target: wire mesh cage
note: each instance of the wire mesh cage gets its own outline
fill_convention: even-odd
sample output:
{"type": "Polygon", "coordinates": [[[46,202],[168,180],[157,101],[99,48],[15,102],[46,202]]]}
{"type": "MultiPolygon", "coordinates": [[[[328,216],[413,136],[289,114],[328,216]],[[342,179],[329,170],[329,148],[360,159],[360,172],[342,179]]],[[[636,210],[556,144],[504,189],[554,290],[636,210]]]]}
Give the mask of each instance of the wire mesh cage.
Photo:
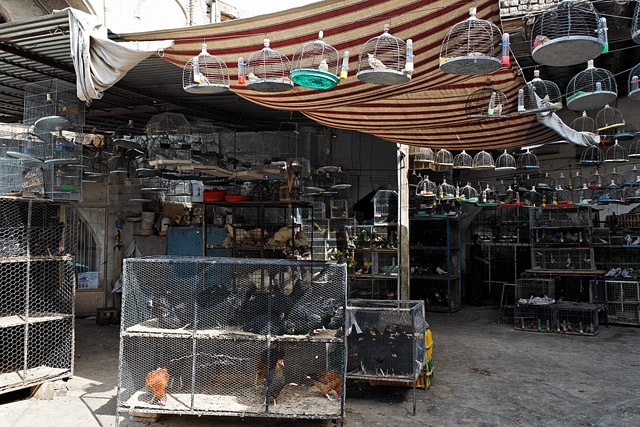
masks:
{"type": "Polygon", "coordinates": [[[620,324],[625,324],[640,325],[640,283],[636,281],[626,280],[605,280],[607,308],[607,320],[613,323],[620,324]]]}
{"type": "MultiPolygon", "coordinates": [[[[640,64],[634,66],[630,72],[628,80],[628,96],[630,99],[635,101],[640,100],[640,64]]],[[[638,32],[640,40],[640,28],[638,32]]],[[[636,10],[640,10],[638,6],[636,10]]]]}
{"type": "Polygon", "coordinates": [[[490,153],[483,150],[476,154],[473,158],[472,169],[477,170],[485,170],[494,169],[495,165],[494,160],[490,153]]]}
{"type": "Polygon", "coordinates": [[[625,126],[625,120],[623,115],[621,111],[617,108],[611,107],[607,104],[597,113],[596,120],[596,127],[599,132],[605,131],[625,126]]]}
{"type": "Polygon", "coordinates": [[[453,169],[472,169],[473,165],[473,160],[472,156],[468,154],[465,150],[461,150],[463,151],[454,156],[453,163],[453,169]]]}
{"type": "Polygon", "coordinates": [[[413,51],[411,38],[406,41],[393,36],[389,32],[389,26],[385,24],[383,33],[379,36],[369,39],[363,46],[360,52],[358,62],[358,70],[356,77],[363,82],[384,85],[402,84],[410,81],[413,73],[413,51]]]}
{"type": "Polygon", "coordinates": [[[503,65],[503,58],[508,58],[508,34],[506,40],[507,45],[503,46],[503,36],[499,28],[494,23],[476,18],[476,8],[472,7],[469,11],[469,18],[462,22],[455,24],[446,35],[441,46],[439,67],[443,72],[452,74],[467,75],[486,74],[497,70],[503,65]]]}
{"type": "Polygon", "coordinates": [[[436,154],[435,159],[435,163],[436,165],[445,166],[453,166],[454,163],[453,156],[450,151],[449,151],[445,149],[440,149],[436,154]]]}
{"type": "Polygon", "coordinates": [[[624,174],[621,180],[622,184],[626,186],[636,185],[635,184],[638,180],[637,178],[640,174],[638,169],[636,165],[633,166],[633,167],[626,172],[624,174]]]}
{"type": "Polygon", "coordinates": [[[242,74],[246,75],[246,88],[261,92],[282,92],[287,91],[293,88],[294,84],[290,77],[291,64],[287,57],[270,48],[270,39],[264,38],[264,48],[251,54],[246,64],[239,65],[242,69],[242,74]]]}
{"type": "Polygon", "coordinates": [[[416,189],[416,196],[423,197],[427,197],[427,198],[431,197],[436,198],[438,189],[436,183],[430,180],[428,175],[425,175],[423,179],[417,184],[416,189]]]}
{"type": "Polygon", "coordinates": [[[537,156],[528,149],[523,154],[518,157],[518,167],[521,169],[539,169],[539,165],[538,161],[537,156]]]}
{"type": "Polygon", "coordinates": [[[582,153],[579,162],[579,164],[587,166],[594,165],[598,165],[602,163],[604,159],[604,155],[603,151],[599,146],[594,144],[586,148],[582,153]]]}
{"type": "Polygon", "coordinates": [[[456,190],[454,186],[448,183],[447,183],[446,179],[443,179],[443,181],[438,187],[438,198],[440,199],[451,200],[456,198],[456,190]]]}
{"type": "Polygon", "coordinates": [[[637,160],[640,156],[640,139],[636,139],[630,146],[629,150],[628,157],[634,160],[637,160]]]}
{"type": "Polygon", "coordinates": [[[228,70],[225,62],[215,56],[208,53],[206,43],[203,43],[201,53],[187,61],[183,69],[183,88],[186,92],[200,94],[210,94],[223,92],[228,90],[230,86],[230,82],[228,70]]]}
{"type": "Polygon", "coordinates": [[[542,194],[536,190],[536,186],[533,184],[531,190],[525,192],[522,196],[522,201],[525,206],[541,206],[543,202],[544,198],[542,194]]]}
{"type": "Polygon", "coordinates": [[[583,188],[584,185],[586,185],[587,181],[585,177],[581,175],[580,171],[576,171],[576,173],[571,179],[571,184],[569,188],[572,190],[576,190],[577,191],[583,188]]]}
{"type": "Polygon", "coordinates": [[[4,225],[0,233],[0,254],[3,260],[0,267],[0,349],[2,356],[0,363],[0,393],[36,385],[43,382],[69,377],[73,374],[73,349],[74,303],[76,279],[74,266],[76,214],[75,205],[36,199],[32,200],[2,197],[0,201],[0,211],[4,225]]]}
{"type": "Polygon", "coordinates": [[[496,158],[495,165],[495,170],[515,170],[517,165],[515,159],[512,155],[508,153],[506,148],[503,153],[496,158]]]}
{"type": "Polygon", "coordinates": [[[54,164],[44,169],[45,175],[45,197],[55,200],[69,200],[82,201],[82,180],[83,170],[80,164],[72,164],[68,165],[62,164],[54,164]]]}
{"type": "Polygon", "coordinates": [[[26,84],[24,90],[24,123],[34,125],[37,132],[55,132],[63,130],[71,130],[82,132],[84,124],[84,103],[77,98],[76,85],[57,79],[43,81],[26,84]]]}
{"type": "Polygon", "coordinates": [[[562,171],[559,178],[556,181],[556,187],[557,189],[562,188],[566,190],[571,188],[571,179],[566,177],[562,171]]]}
{"type": "Polygon", "coordinates": [[[508,108],[506,95],[501,91],[494,89],[490,86],[488,86],[475,91],[467,98],[465,106],[465,112],[468,118],[485,119],[506,118],[507,108],[508,108]]]}
{"type": "Polygon", "coordinates": [[[616,140],[613,146],[608,148],[605,155],[604,162],[609,163],[621,163],[630,161],[628,156],[629,152],[624,146],[619,144],[617,140],[616,140]]]}
{"type": "Polygon", "coordinates": [[[281,260],[181,257],[144,257],[125,259],[123,271],[123,300],[117,406],[119,412],[281,417],[294,418],[342,418],[344,397],[345,342],[343,337],[346,300],[346,265],[281,260]],[[338,396],[330,401],[324,394],[338,396]]]}
{"type": "Polygon", "coordinates": [[[566,90],[566,104],[568,108],[578,111],[589,110],[600,108],[615,101],[617,97],[617,86],[615,78],[611,72],[605,69],[599,68],[595,68],[591,59],[586,69],[580,72],[573,77],[568,84],[566,90]]]}
{"type": "Polygon", "coordinates": [[[631,28],[631,37],[635,43],[640,43],[640,4],[636,2],[636,5],[633,14],[633,18],[631,28]]]}
{"type": "Polygon", "coordinates": [[[21,191],[24,180],[24,165],[22,161],[13,159],[0,158],[0,195],[8,195],[13,193],[16,194],[21,191]]]}
{"type": "Polygon", "coordinates": [[[414,158],[414,167],[417,169],[423,169],[428,167],[435,162],[435,155],[432,149],[427,147],[418,147],[417,151],[414,158]]]}
{"type": "Polygon", "coordinates": [[[470,201],[474,202],[477,201],[478,197],[478,192],[473,186],[472,187],[470,182],[466,182],[468,183],[460,190],[460,200],[466,201],[470,201]]]}
{"type": "MultiPolygon", "coordinates": [[[[319,31],[318,40],[304,44],[295,52],[292,60],[290,78],[298,85],[314,89],[329,89],[334,87],[340,82],[341,69],[340,58],[337,50],[332,46],[323,41],[323,31],[319,31]]],[[[348,52],[345,52],[345,56],[346,64],[348,64],[348,52]]]]}
{"type": "Polygon", "coordinates": [[[562,109],[562,94],[558,86],[553,82],[548,80],[544,80],[539,77],[539,70],[535,70],[533,79],[518,91],[518,113],[523,115],[558,110],[562,109]]]}
{"type": "Polygon", "coordinates": [[[599,331],[598,309],[597,305],[563,304],[556,304],[556,318],[555,331],[556,333],[580,335],[597,335],[599,331]]]}
{"type": "Polygon", "coordinates": [[[598,169],[595,169],[593,173],[591,174],[587,180],[587,187],[592,190],[598,190],[603,188],[605,184],[605,180],[603,176],[599,173],[598,169]]]}
{"type": "Polygon", "coordinates": [[[553,190],[556,188],[556,184],[554,179],[550,176],[549,172],[546,172],[544,176],[540,179],[536,187],[540,190],[553,190]]]}
{"type": "Polygon", "coordinates": [[[596,125],[595,120],[591,118],[587,115],[586,111],[583,111],[582,115],[571,122],[570,127],[575,130],[579,132],[587,132],[596,133],[596,125]]]}
{"type": "Polygon", "coordinates": [[[31,162],[42,163],[46,159],[51,157],[51,146],[45,142],[44,135],[39,136],[32,132],[24,132],[16,135],[5,143],[6,150],[5,153],[5,157],[13,158],[31,162]]]}
{"type": "Polygon", "coordinates": [[[555,332],[555,316],[556,312],[554,304],[539,304],[519,303],[514,306],[514,329],[522,331],[537,332],[555,332]]]}
{"type": "Polygon", "coordinates": [[[595,270],[595,264],[593,254],[593,248],[583,247],[579,248],[574,247],[570,248],[535,248],[532,252],[532,266],[537,269],[548,270],[595,270]]]}

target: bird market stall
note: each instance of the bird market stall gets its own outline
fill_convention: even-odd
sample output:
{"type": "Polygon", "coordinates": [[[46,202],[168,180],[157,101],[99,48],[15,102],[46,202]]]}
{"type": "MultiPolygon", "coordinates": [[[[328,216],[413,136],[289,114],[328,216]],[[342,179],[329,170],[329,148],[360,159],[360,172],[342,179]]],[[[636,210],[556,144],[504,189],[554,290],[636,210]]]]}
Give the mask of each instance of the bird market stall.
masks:
{"type": "Polygon", "coordinates": [[[345,341],[343,337],[346,287],[346,265],[284,260],[182,257],[163,256],[124,260],[123,300],[117,410],[134,414],[183,414],[325,419],[342,419],[344,404],[345,341]]]}

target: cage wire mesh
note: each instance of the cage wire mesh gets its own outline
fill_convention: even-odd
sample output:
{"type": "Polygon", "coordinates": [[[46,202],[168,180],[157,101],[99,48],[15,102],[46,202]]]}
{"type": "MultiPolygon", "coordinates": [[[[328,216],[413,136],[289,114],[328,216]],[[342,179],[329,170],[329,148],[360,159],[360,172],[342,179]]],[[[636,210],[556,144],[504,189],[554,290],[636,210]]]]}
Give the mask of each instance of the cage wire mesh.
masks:
{"type": "Polygon", "coordinates": [[[603,151],[599,146],[594,144],[586,148],[582,153],[579,162],[579,164],[587,166],[592,165],[598,165],[602,163],[604,159],[604,155],[603,151]]]}
{"type": "Polygon", "coordinates": [[[517,303],[514,308],[514,329],[523,331],[538,332],[555,332],[555,313],[556,315],[555,305],[551,304],[541,304],[517,303]]]}
{"type": "Polygon", "coordinates": [[[472,187],[470,182],[466,182],[468,183],[460,190],[460,200],[469,201],[476,201],[478,196],[478,192],[473,186],[472,187]]]}
{"type": "Polygon", "coordinates": [[[636,139],[630,146],[629,150],[628,157],[634,160],[634,161],[640,158],[640,139],[636,139]]]}
{"type": "Polygon", "coordinates": [[[469,9],[469,18],[462,22],[455,24],[446,35],[441,46],[439,67],[443,72],[452,74],[467,75],[485,74],[498,70],[502,64],[503,51],[502,47],[502,33],[496,25],[488,21],[476,18],[476,7],[469,9]]]}
{"type": "MultiPolygon", "coordinates": [[[[341,70],[339,53],[334,47],[328,44],[323,41],[323,31],[319,31],[318,40],[304,44],[296,50],[293,57],[290,76],[295,84],[313,89],[329,89],[334,87],[339,83],[341,70]]],[[[348,66],[348,52],[345,52],[346,63],[348,66]]]]}
{"type": "Polygon", "coordinates": [[[558,110],[562,109],[562,94],[559,88],[554,82],[547,80],[542,80],[539,76],[539,70],[535,70],[533,79],[518,91],[518,114],[533,114],[541,112],[558,110]]]}
{"type": "Polygon", "coordinates": [[[246,74],[246,88],[261,92],[280,92],[287,91],[293,88],[294,84],[290,77],[291,63],[287,57],[270,48],[270,40],[265,37],[263,49],[252,53],[248,59],[246,64],[240,65],[243,69],[242,73],[246,74]]]}
{"type": "Polygon", "coordinates": [[[510,154],[505,149],[503,153],[496,158],[495,165],[495,170],[515,170],[517,166],[515,158],[510,154]]]}
{"type": "MultiPolygon", "coordinates": [[[[636,101],[640,100],[640,64],[634,66],[630,72],[628,80],[628,96],[631,100],[636,101]]],[[[638,36],[640,41],[640,28],[638,31],[638,36]]],[[[640,7],[636,7],[636,11],[640,10],[640,7]]]]}
{"type": "Polygon", "coordinates": [[[75,85],[58,79],[50,79],[26,84],[24,88],[24,124],[34,125],[36,132],[43,133],[65,130],[72,130],[82,132],[84,124],[84,103],[78,99],[75,85]]]}
{"type": "Polygon", "coordinates": [[[619,144],[617,140],[616,140],[613,146],[609,147],[606,152],[604,160],[605,163],[617,163],[628,162],[629,160],[628,154],[629,154],[628,150],[623,146],[619,144]]]}
{"type": "Polygon", "coordinates": [[[617,97],[617,86],[615,78],[611,72],[605,69],[599,68],[595,68],[591,59],[586,69],[580,72],[573,77],[568,84],[566,90],[566,104],[568,108],[578,111],[595,109],[600,108],[615,101],[617,97]]]}
{"type": "Polygon", "coordinates": [[[0,348],[2,355],[0,362],[0,393],[7,392],[36,385],[43,382],[72,376],[73,366],[73,339],[75,283],[75,266],[74,259],[76,235],[76,210],[74,204],[37,199],[30,200],[0,197],[0,210],[3,226],[0,230],[0,255],[3,261],[0,265],[0,348]]]}
{"type": "Polygon", "coordinates": [[[537,185],[538,190],[552,190],[556,188],[555,180],[550,176],[549,172],[546,172],[545,174],[540,180],[537,185]]]}
{"type": "Polygon", "coordinates": [[[554,7],[535,16],[530,38],[532,57],[537,63],[550,66],[566,66],[575,65],[595,58],[608,48],[606,18],[601,18],[592,4],[588,2],[565,0],[554,7]]]}
{"type": "Polygon", "coordinates": [[[580,171],[576,171],[576,174],[571,178],[571,182],[570,189],[575,190],[579,190],[583,188],[587,181],[586,178],[581,175],[580,171]]]}
{"type": "Polygon", "coordinates": [[[414,159],[414,165],[416,169],[424,169],[428,167],[435,162],[435,155],[432,149],[427,147],[418,147],[414,159]]]}
{"type": "Polygon", "coordinates": [[[625,126],[625,120],[623,115],[621,111],[617,108],[611,107],[607,104],[597,113],[596,120],[596,127],[599,132],[621,127],[625,126]]]}
{"type": "Polygon", "coordinates": [[[638,170],[636,165],[634,165],[634,166],[624,173],[623,178],[622,176],[621,182],[626,186],[632,186],[636,184],[638,180],[637,178],[640,174],[638,170]]]}
{"type": "Polygon", "coordinates": [[[598,190],[603,188],[605,184],[605,181],[603,177],[599,172],[597,168],[596,168],[592,174],[591,174],[587,180],[587,187],[592,190],[598,190]]]}
{"type": "Polygon", "coordinates": [[[607,320],[613,323],[640,325],[639,311],[640,305],[640,282],[627,280],[605,280],[607,308],[607,320]]]}
{"type": "Polygon", "coordinates": [[[447,183],[446,179],[443,179],[443,181],[438,187],[438,198],[441,199],[449,200],[457,198],[456,197],[456,190],[454,186],[448,183],[447,183]]]}
{"type": "Polygon", "coordinates": [[[495,165],[494,160],[490,153],[483,150],[476,154],[473,158],[472,169],[477,170],[485,170],[494,169],[495,165]]]}
{"type": "Polygon", "coordinates": [[[359,54],[358,63],[358,70],[356,77],[362,82],[384,85],[390,85],[406,83],[411,80],[413,69],[413,59],[412,42],[409,38],[407,42],[391,35],[389,31],[389,25],[385,24],[383,33],[379,36],[369,39],[363,46],[359,54]]]}
{"type": "Polygon", "coordinates": [[[631,37],[635,43],[640,43],[640,3],[636,2],[636,5],[633,14],[633,18],[631,28],[631,37]]]}
{"type": "Polygon", "coordinates": [[[223,92],[228,90],[230,86],[230,82],[228,70],[225,62],[215,56],[208,53],[206,43],[203,43],[201,53],[187,61],[183,69],[183,88],[186,92],[200,94],[210,94],[223,92]]]}
{"type": "Polygon", "coordinates": [[[506,118],[507,108],[508,108],[506,95],[502,92],[491,87],[491,85],[472,92],[466,100],[465,111],[467,117],[481,119],[506,118]]]}
{"type": "Polygon", "coordinates": [[[583,111],[582,115],[571,122],[570,127],[574,130],[581,132],[587,132],[596,133],[596,125],[595,120],[591,118],[587,115],[586,111],[583,111]]]}
{"type": "Polygon", "coordinates": [[[564,174],[564,172],[560,172],[560,175],[556,181],[556,189],[558,189],[561,187],[566,190],[571,188],[571,179],[566,177],[564,174]]]}
{"type": "Polygon", "coordinates": [[[437,187],[436,183],[430,180],[428,175],[425,175],[423,179],[417,184],[416,189],[416,196],[425,197],[431,197],[435,198],[437,194],[437,187]]]}
{"type": "Polygon", "coordinates": [[[518,161],[518,167],[521,169],[539,169],[539,165],[538,161],[537,156],[533,153],[528,149],[523,154],[519,156],[518,161]]]}
{"type": "Polygon", "coordinates": [[[454,162],[453,160],[453,156],[450,151],[449,151],[445,149],[440,149],[436,154],[435,159],[435,163],[436,165],[445,166],[453,166],[454,162]]]}
{"type": "Polygon", "coordinates": [[[453,160],[453,169],[471,169],[473,166],[473,158],[464,150],[455,156],[453,160]]]}
{"type": "Polygon", "coordinates": [[[206,414],[300,418],[342,418],[344,399],[345,342],[343,337],[346,300],[346,265],[282,260],[183,257],[162,257],[126,258],[123,270],[123,300],[117,406],[119,412],[146,413],[206,414]],[[325,394],[339,397],[330,401],[325,394]]]}
{"type": "Polygon", "coordinates": [[[556,333],[580,335],[597,335],[599,331],[598,308],[596,305],[564,304],[556,304],[556,318],[555,331],[556,333]]]}

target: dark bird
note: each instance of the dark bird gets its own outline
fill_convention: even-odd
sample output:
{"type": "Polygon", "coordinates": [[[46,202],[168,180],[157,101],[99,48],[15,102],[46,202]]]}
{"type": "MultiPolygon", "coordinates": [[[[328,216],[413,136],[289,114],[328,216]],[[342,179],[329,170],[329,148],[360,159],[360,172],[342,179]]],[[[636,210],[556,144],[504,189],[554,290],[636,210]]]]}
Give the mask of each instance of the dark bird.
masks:
{"type": "Polygon", "coordinates": [[[152,316],[156,317],[161,327],[171,329],[179,329],[193,323],[194,317],[194,312],[193,307],[184,302],[179,301],[171,292],[167,291],[162,295],[157,295],[150,298],[146,303],[146,307],[152,316]]]}
{"type": "Polygon", "coordinates": [[[250,332],[262,335],[281,335],[285,329],[284,320],[285,316],[284,313],[276,314],[271,315],[263,314],[254,317],[247,321],[243,327],[244,332],[250,332]]]}
{"type": "Polygon", "coordinates": [[[316,388],[331,401],[333,401],[329,394],[329,393],[334,390],[338,397],[341,398],[342,384],[342,378],[337,372],[333,371],[324,371],[322,372],[309,374],[308,377],[312,379],[316,388]]]}
{"type": "Polygon", "coordinates": [[[228,290],[224,285],[220,284],[218,285],[210,286],[205,289],[198,294],[196,298],[198,305],[202,308],[209,308],[217,305],[224,301],[228,297],[230,292],[228,290]]]}
{"type": "Polygon", "coordinates": [[[267,359],[269,359],[269,373],[273,373],[277,364],[277,360],[284,360],[285,352],[289,345],[279,341],[275,343],[268,349],[263,350],[260,356],[256,361],[255,367],[256,371],[256,386],[266,380],[267,374],[267,359]]]}
{"type": "Polygon", "coordinates": [[[315,295],[310,289],[296,301],[293,304],[284,324],[286,334],[290,334],[301,335],[313,332],[313,330],[327,327],[338,310],[338,306],[337,301],[333,298],[328,298],[324,295],[315,295]]]}
{"type": "Polygon", "coordinates": [[[272,373],[265,382],[264,392],[265,394],[265,404],[269,399],[273,399],[274,405],[277,404],[276,399],[286,384],[286,382],[283,370],[284,366],[284,360],[282,359],[277,360],[275,368],[272,373]]]}

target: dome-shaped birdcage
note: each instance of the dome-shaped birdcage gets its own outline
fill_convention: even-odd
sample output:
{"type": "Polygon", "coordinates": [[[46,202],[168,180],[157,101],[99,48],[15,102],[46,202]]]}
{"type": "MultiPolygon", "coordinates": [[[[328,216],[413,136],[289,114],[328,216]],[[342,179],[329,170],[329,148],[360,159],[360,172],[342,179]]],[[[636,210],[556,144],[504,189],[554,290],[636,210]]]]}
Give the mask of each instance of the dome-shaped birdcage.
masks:
{"type": "Polygon", "coordinates": [[[588,166],[593,165],[598,165],[603,162],[604,156],[602,149],[597,145],[591,145],[582,152],[579,164],[588,166]]]}
{"type": "Polygon", "coordinates": [[[245,84],[246,88],[260,92],[283,92],[292,89],[294,84],[290,77],[290,62],[287,57],[270,48],[270,39],[264,38],[264,48],[251,54],[246,63],[238,64],[242,71],[238,72],[245,77],[245,84]]]}
{"type": "Polygon", "coordinates": [[[525,205],[530,206],[540,206],[543,201],[543,195],[537,191],[534,184],[531,189],[523,194],[522,199],[525,205]]]}
{"type": "Polygon", "coordinates": [[[433,181],[429,180],[429,176],[427,175],[416,185],[416,196],[422,197],[435,198],[437,194],[438,190],[438,186],[433,181]]]}
{"type": "Polygon", "coordinates": [[[629,161],[628,154],[628,150],[624,147],[619,144],[617,140],[616,140],[613,146],[609,147],[606,152],[604,160],[605,163],[616,163],[627,162],[629,161]]]}
{"type": "Polygon", "coordinates": [[[631,36],[633,41],[640,44],[640,2],[636,2],[636,5],[634,10],[632,23],[631,28],[631,36]]]}
{"type": "Polygon", "coordinates": [[[624,186],[635,185],[637,178],[640,174],[638,170],[636,165],[635,164],[632,168],[625,172],[621,180],[622,185],[624,186]]]}
{"type": "Polygon", "coordinates": [[[445,199],[449,200],[457,198],[456,197],[456,190],[454,186],[450,184],[447,183],[446,179],[443,179],[443,181],[438,187],[438,198],[441,199],[445,199]]]}
{"type": "Polygon", "coordinates": [[[414,158],[414,165],[416,169],[423,169],[428,167],[435,162],[435,155],[432,149],[427,147],[418,147],[417,151],[414,158]]]}
{"type": "Polygon", "coordinates": [[[498,70],[503,63],[503,59],[508,64],[508,34],[505,34],[505,40],[498,26],[488,21],[476,18],[476,8],[472,7],[469,11],[469,19],[456,24],[449,30],[442,43],[440,53],[440,70],[446,73],[462,75],[473,75],[489,73],[498,70]]]}
{"type": "Polygon", "coordinates": [[[582,115],[571,122],[570,127],[574,130],[581,132],[587,132],[596,133],[596,125],[595,120],[591,118],[587,115],[586,111],[583,111],[582,115]]]}
{"type": "Polygon", "coordinates": [[[587,181],[585,177],[581,175],[580,171],[576,171],[576,173],[571,179],[571,189],[576,191],[582,189],[583,186],[586,185],[587,181]]]}
{"type": "Polygon", "coordinates": [[[480,202],[485,203],[491,203],[495,202],[496,195],[494,189],[492,189],[490,184],[488,182],[485,187],[480,194],[480,202]]]}
{"type": "Polygon", "coordinates": [[[554,179],[550,176],[549,172],[546,172],[545,174],[540,180],[537,185],[538,190],[555,190],[556,186],[556,183],[554,179]]]}
{"type": "MultiPolygon", "coordinates": [[[[637,64],[630,72],[628,80],[628,96],[631,100],[636,101],[640,100],[640,64],[637,64]]],[[[640,10],[640,6],[638,6],[636,10],[640,10]]],[[[638,31],[640,39],[640,28],[638,31]]]]}
{"type": "Polygon", "coordinates": [[[539,70],[535,70],[533,79],[518,91],[518,113],[522,115],[558,110],[562,109],[562,94],[558,86],[554,83],[548,80],[542,80],[539,76],[539,70]]]}
{"type": "Polygon", "coordinates": [[[570,178],[565,177],[564,173],[562,171],[559,178],[556,181],[556,187],[557,189],[561,187],[565,189],[570,189],[571,187],[571,182],[570,178]]]}
{"type": "Polygon", "coordinates": [[[597,168],[596,168],[592,174],[591,174],[587,180],[587,187],[592,190],[602,189],[605,185],[605,181],[604,177],[600,174],[597,168]]]}
{"type": "Polygon", "coordinates": [[[556,202],[557,203],[566,202],[572,200],[572,197],[571,192],[565,189],[561,186],[558,186],[554,193],[553,198],[556,202]]]}
{"type": "Polygon", "coordinates": [[[177,113],[166,112],[164,113],[156,114],[150,118],[146,125],[146,133],[149,135],[160,135],[164,136],[171,135],[178,135],[183,136],[192,134],[194,131],[193,127],[184,115],[177,113]]]}
{"type": "Polygon", "coordinates": [[[504,93],[489,86],[486,86],[470,94],[466,101],[465,110],[467,117],[481,119],[506,118],[507,108],[507,99],[504,93]]]}
{"type": "Polygon", "coordinates": [[[385,24],[383,33],[379,36],[369,39],[363,46],[359,54],[357,78],[363,82],[384,85],[388,85],[401,84],[410,81],[413,71],[413,57],[412,42],[410,38],[406,43],[402,40],[389,34],[389,26],[385,24]]]}
{"type": "Polygon", "coordinates": [[[637,161],[640,157],[640,138],[637,139],[632,143],[629,149],[628,156],[629,158],[635,160],[633,161],[637,161]]]}
{"type": "Polygon", "coordinates": [[[503,153],[496,158],[495,165],[495,170],[514,170],[517,168],[516,159],[512,155],[508,153],[506,148],[503,153]]]}
{"type": "Polygon", "coordinates": [[[550,66],[566,66],[575,65],[595,58],[608,49],[606,18],[601,18],[591,3],[582,1],[564,0],[555,6],[535,16],[530,38],[532,57],[537,63],[550,66]]]}
{"type": "Polygon", "coordinates": [[[617,108],[611,107],[607,104],[597,113],[596,120],[596,127],[599,132],[605,131],[625,126],[625,120],[621,111],[617,108]]]}
{"type": "Polygon", "coordinates": [[[539,165],[538,160],[534,153],[533,153],[527,148],[526,152],[519,156],[518,161],[518,168],[523,169],[539,169],[539,165]]]}
{"type": "Polygon", "coordinates": [[[494,191],[495,191],[497,197],[503,197],[507,189],[507,187],[502,179],[498,181],[494,187],[494,191]]]}
{"type": "Polygon", "coordinates": [[[478,197],[478,191],[472,186],[471,186],[470,182],[466,182],[468,183],[463,187],[460,190],[459,198],[463,201],[476,201],[478,197]]]}
{"type": "Polygon", "coordinates": [[[473,158],[464,150],[455,156],[453,160],[453,169],[471,169],[473,165],[473,158]]]}
{"type": "Polygon", "coordinates": [[[185,65],[183,71],[183,88],[187,93],[208,94],[223,92],[228,90],[230,86],[230,82],[228,70],[225,62],[207,52],[207,45],[203,42],[201,53],[188,61],[185,65]]]}
{"type": "Polygon", "coordinates": [[[450,166],[454,165],[453,156],[450,151],[449,151],[445,149],[440,149],[436,154],[435,159],[435,163],[436,165],[445,166],[450,166]]]}
{"type": "MultiPolygon", "coordinates": [[[[339,53],[334,47],[328,44],[323,41],[323,31],[319,31],[318,40],[303,44],[294,54],[291,66],[290,76],[295,84],[313,89],[330,89],[334,87],[339,83],[341,70],[339,53]]],[[[345,52],[346,60],[348,66],[348,52],[345,52]]]]}
{"type": "Polygon", "coordinates": [[[613,185],[622,185],[623,183],[623,178],[622,174],[618,173],[616,168],[614,167],[611,173],[605,175],[605,186],[608,186],[613,184],[611,183],[616,183],[613,185]]]}
{"type": "Polygon", "coordinates": [[[610,71],[600,68],[594,68],[592,60],[588,62],[587,69],[580,72],[573,77],[567,86],[566,95],[566,103],[568,108],[578,111],[595,109],[600,108],[615,101],[617,97],[617,87],[615,78],[610,71]]]}
{"type": "Polygon", "coordinates": [[[472,168],[476,170],[482,170],[495,169],[495,165],[493,157],[486,151],[482,150],[473,157],[472,168]]]}
{"type": "Polygon", "coordinates": [[[510,184],[505,191],[502,199],[504,203],[509,204],[511,204],[517,201],[519,201],[519,195],[518,191],[514,189],[510,184]]]}

